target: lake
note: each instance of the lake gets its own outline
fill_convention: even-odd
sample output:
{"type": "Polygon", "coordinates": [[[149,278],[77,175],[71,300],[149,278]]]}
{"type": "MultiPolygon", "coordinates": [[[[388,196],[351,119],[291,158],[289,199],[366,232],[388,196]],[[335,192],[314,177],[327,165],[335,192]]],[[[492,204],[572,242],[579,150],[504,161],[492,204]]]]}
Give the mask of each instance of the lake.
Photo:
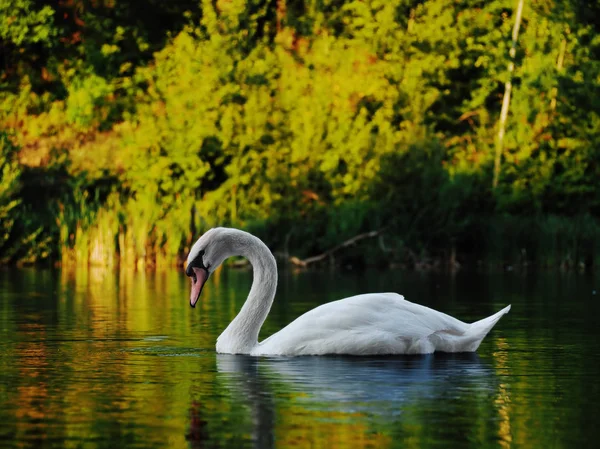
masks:
{"type": "Polygon", "coordinates": [[[599,276],[572,273],[424,274],[393,271],[352,273],[334,271],[282,272],[275,304],[260,334],[263,339],[317,304],[360,293],[396,290],[409,300],[441,310],[467,322],[480,319],[511,303],[512,307],[485,339],[477,354],[377,357],[339,357],[256,358],[215,354],[215,340],[244,302],[252,280],[250,271],[223,269],[212,275],[195,310],[189,307],[189,281],[181,272],[147,273],[121,273],[97,269],[74,271],[31,269],[0,269],[0,448],[292,448],[586,448],[599,446],[600,362],[600,291],[599,276]]]}

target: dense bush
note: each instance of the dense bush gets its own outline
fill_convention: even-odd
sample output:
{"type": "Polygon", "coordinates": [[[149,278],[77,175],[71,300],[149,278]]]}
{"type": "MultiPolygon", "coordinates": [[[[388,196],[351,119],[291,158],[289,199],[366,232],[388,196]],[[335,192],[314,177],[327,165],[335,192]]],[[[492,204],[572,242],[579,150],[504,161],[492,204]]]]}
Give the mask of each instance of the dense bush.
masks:
{"type": "Polygon", "coordinates": [[[491,2],[430,0],[288,2],[264,0],[148,2],[142,12],[132,1],[53,3],[41,0],[0,0],[1,87],[0,110],[2,137],[0,206],[3,234],[0,243],[2,261],[60,260],[64,263],[124,264],[139,267],[171,264],[183,255],[200,232],[213,225],[231,225],[254,230],[279,253],[303,257],[319,253],[363,232],[385,228],[385,236],[335,255],[341,262],[431,264],[446,260],[540,263],[590,266],[598,256],[600,197],[600,108],[597,79],[600,75],[598,25],[590,19],[589,2],[550,0],[526,4],[514,62],[513,86],[498,186],[492,189],[492,171],[499,115],[507,77],[515,1],[501,0],[491,2]]]}

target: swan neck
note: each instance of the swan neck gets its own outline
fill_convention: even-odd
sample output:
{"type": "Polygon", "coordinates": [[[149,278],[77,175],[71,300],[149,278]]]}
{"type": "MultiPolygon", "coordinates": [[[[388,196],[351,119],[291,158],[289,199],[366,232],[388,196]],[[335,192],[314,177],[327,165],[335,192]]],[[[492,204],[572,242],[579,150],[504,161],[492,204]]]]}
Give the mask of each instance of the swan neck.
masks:
{"type": "Polygon", "coordinates": [[[277,265],[274,257],[266,245],[259,239],[248,234],[250,238],[240,251],[239,255],[248,259],[253,269],[253,281],[248,297],[238,314],[217,340],[217,351],[222,352],[243,354],[251,352],[258,344],[258,334],[271,308],[275,295],[277,283],[277,265]]]}

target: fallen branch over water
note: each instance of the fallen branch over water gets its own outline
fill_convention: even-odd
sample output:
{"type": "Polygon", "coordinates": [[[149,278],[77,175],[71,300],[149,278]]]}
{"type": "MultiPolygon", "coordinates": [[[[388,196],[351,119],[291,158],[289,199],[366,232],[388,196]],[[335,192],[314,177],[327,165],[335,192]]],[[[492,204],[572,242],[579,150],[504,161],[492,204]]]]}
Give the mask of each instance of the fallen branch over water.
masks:
{"type": "Polygon", "coordinates": [[[387,226],[377,230],[359,234],[343,242],[321,254],[304,259],[300,259],[297,257],[293,256],[289,258],[289,262],[296,266],[305,267],[311,264],[321,261],[326,258],[332,256],[336,252],[342,249],[350,246],[364,239],[377,237],[387,230],[387,226]]]}

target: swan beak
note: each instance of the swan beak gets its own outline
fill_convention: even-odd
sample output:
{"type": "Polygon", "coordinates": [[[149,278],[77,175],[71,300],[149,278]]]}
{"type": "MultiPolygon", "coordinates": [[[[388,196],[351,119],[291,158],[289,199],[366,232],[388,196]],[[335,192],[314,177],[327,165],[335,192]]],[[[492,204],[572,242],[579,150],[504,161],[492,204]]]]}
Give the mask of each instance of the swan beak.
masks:
{"type": "Polygon", "coordinates": [[[207,270],[203,268],[192,267],[192,272],[190,277],[192,285],[191,287],[190,302],[191,307],[194,308],[199,298],[205,283],[208,278],[209,274],[207,270]]]}

